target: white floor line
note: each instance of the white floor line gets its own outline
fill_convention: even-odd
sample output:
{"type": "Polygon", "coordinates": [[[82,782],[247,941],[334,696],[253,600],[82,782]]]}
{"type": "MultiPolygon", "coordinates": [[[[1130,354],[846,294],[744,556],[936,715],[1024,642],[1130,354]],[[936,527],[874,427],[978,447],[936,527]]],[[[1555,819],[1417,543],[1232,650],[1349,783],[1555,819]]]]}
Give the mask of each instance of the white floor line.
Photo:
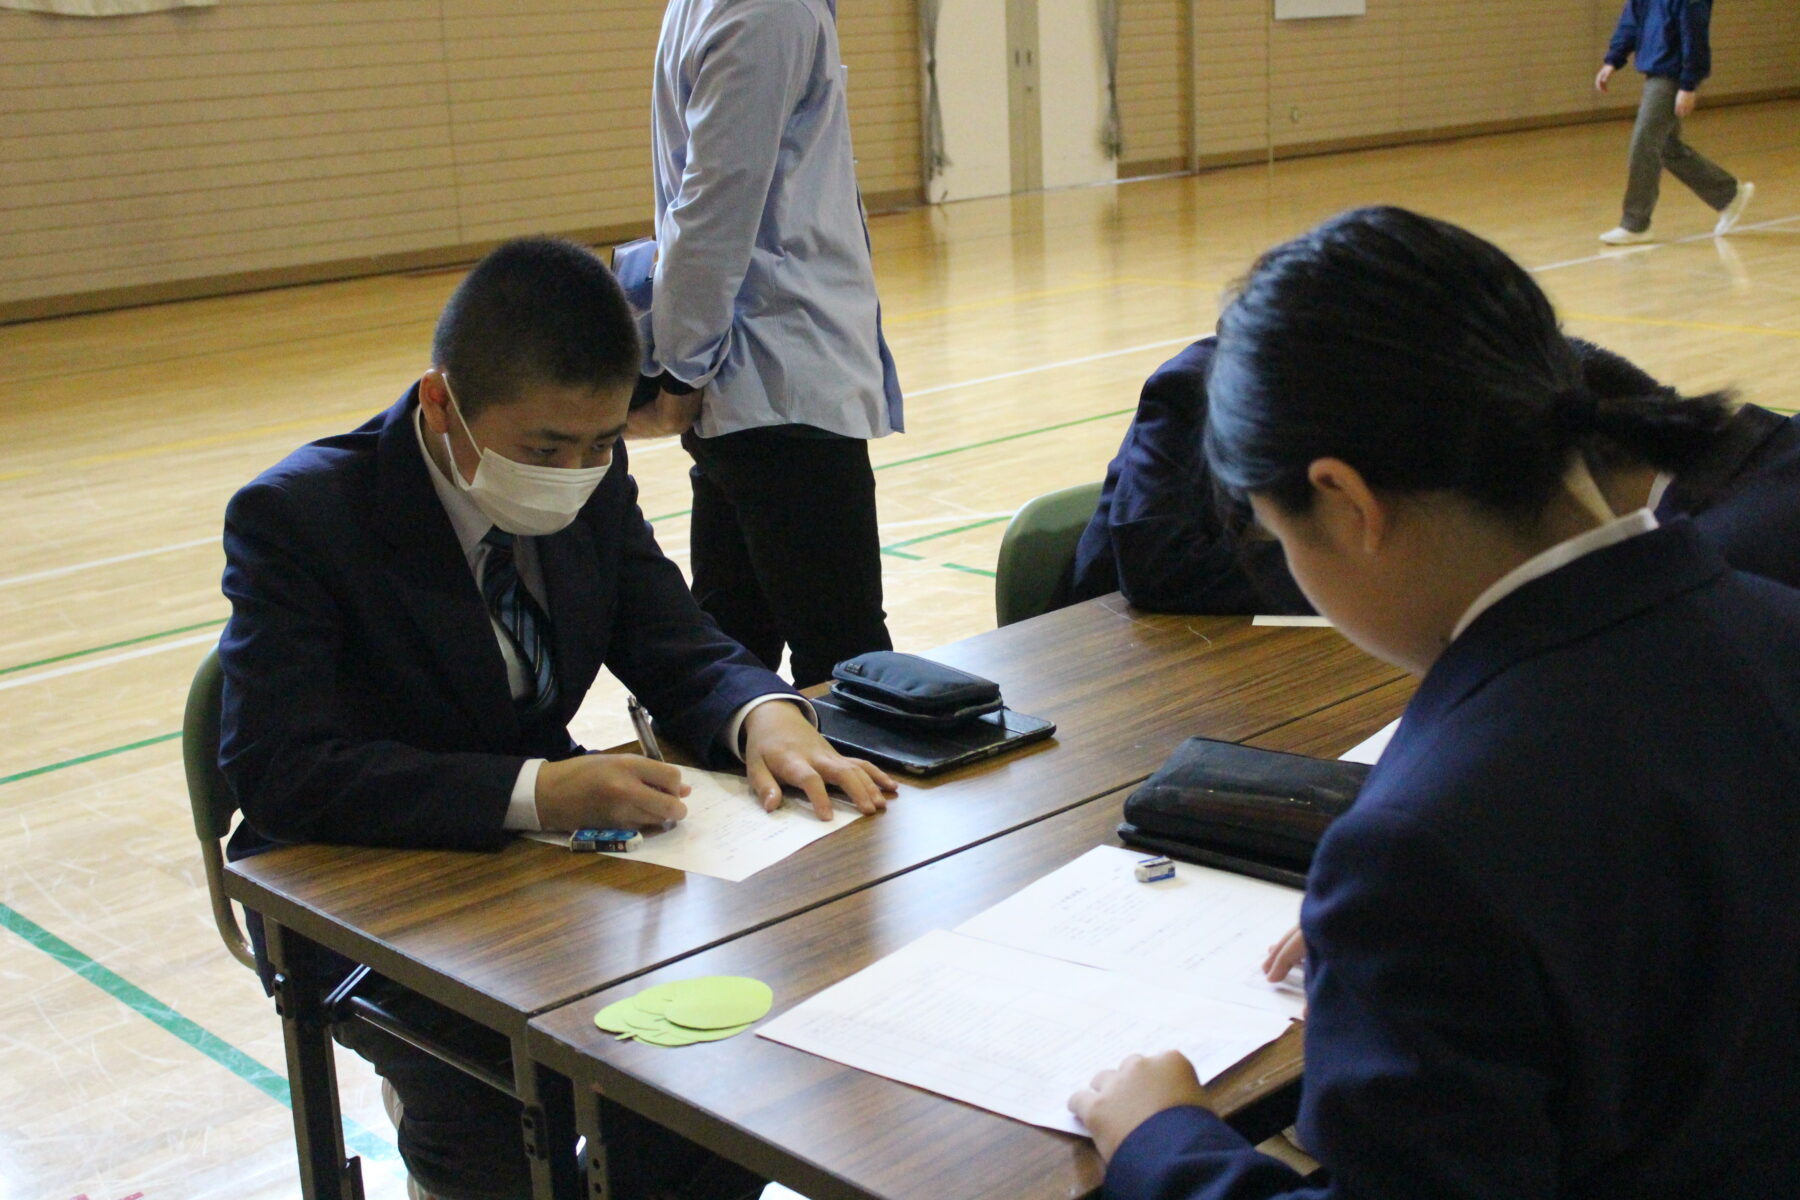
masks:
{"type": "MultiPolygon", "coordinates": [[[[919,397],[1108,359],[1176,345],[1187,345],[1203,334],[1187,336],[1055,362],[1040,364],[1014,371],[907,392],[909,397],[919,397]]],[[[91,569],[210,544],[217,544],[219,537],[211,536],[11,577],[0,578],[0,588],[57,578],[91,569]]],[[[653,444],[641,449],[633,448],[629,452],[633,458],[642,458],[648,453],[680,445],[677,438],[653,444]]]]}
{"type": "Polygon", "coordinates": [[[93,658],[43,671],[0,681],[0,692],[26,686],[81,672],[103,668],[123,662],[186,647],[217,642],[220,631],[207,632],[99,658],[93,658]]]}
{"type": "Polygon", "coordinates": [[[972,513],[924,518],[895,522],[882,523],[880,527],[884,535],[888,531],[922,526],[939,525],[948,525],[965,522],[977,522],[987,520],[994,520],[1015,515],[1016,510],[1007,510],[1002,512],[982,513],[972,513]]]}
{"type": "MultiPolygon", "coordinates": [[[[1682,245],[1711,240],[1716,236],[1710,231],[1664,242],[1658,242],[1627,247],[1529,268],[1534,273],[1540,273],[1645,253],[1670,246],[1682,245]]],[[[1800,214],[1792,216],[1738,226],[1727,237],[1742,233],[1775,227],[1800,221],[1800,214]]]]}
{"type": "Polygon", "coordinates": [[[211,544],[215,545],[220,542],[219,534],[75,564],[0,579],[0,588],[60,577],[86,570],[211,544]]]}
{"type": "Polygon", "coordinates": [[[1206,335],[1196,334],[1065,360],[1041,364],[1013,371],[921,389],[905,391],[908,398],[925,396],[1019,377],[1177,345],[1186,345],[1206,335]]]}

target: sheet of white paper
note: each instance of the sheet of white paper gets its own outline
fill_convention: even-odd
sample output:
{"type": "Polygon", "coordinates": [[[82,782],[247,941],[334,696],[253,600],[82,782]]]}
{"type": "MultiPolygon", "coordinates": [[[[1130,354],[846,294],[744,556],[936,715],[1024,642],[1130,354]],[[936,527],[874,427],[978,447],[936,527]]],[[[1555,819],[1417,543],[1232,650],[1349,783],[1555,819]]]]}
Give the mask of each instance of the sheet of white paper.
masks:
{"type": "MultiPolygon", "coordinates": [[[[844,802],[836,803],[834,821],[822,822],[814,814],[808,801],[792,797],[776,812],[766,813],[743,777],[683,767],[682,778],[693,790],[684,800],[689,814],[671,830],[645,833],[640,849],[626,852],[602,852],[606,857],[651,863],[734,882],[741,881],[860,818],[861,814],[844,802]]],[[[526,836],[566,847],[567,832],[526,836]]]]}
{"type": "Polygon", "coordinates": [[[958,933],[1035,953],[1151,979],[1167,987],[1296,1019],[1304,1010],[1304,992],[1295,984],[1270,985],[1259,970],[1269,947],[1297,924],[1301,893],[1290,888],[1207,867],[1176,862],[1174,879],[1152,883],[1138,883],[1132,870],[1144,853],[1101,845],[959,926],[958,933]]]}
{"type": "Polygon", "coordinates": [[[1066,1107],[1068,1097],[1129,1054],[1179,1049],[1189,1057],[1202,1079],[1209,1079],[1284,1032],[1286,1019],[1148,984],[1139,979],[1053,959],[936,930],[760,1027],[760,1036],[860,1069],[963,1101],[1028,1123],[1075,1133],[1086,1132],[1066,1107]]]}
{"type": "Polygon", "coordinates": [[[1392,738],[1400,723],[1400,718],[1395,720],[1340,756],[1341,760],[1369,764],[1376,763],[1392,738]]]}
{"type": "Polygon", "coordinates": [[[1253,616],[1252,626],[1295,627],[1331,627],[1331,622],[1323,616],[1309,615],[1285,615],[1262,614],[1253,616]]]}

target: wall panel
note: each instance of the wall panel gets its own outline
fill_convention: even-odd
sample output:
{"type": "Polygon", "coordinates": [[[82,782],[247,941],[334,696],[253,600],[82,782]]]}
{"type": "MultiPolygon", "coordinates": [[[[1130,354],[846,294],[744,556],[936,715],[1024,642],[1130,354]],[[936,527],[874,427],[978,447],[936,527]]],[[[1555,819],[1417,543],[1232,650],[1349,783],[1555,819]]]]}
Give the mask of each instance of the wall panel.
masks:
{"type": "Polygon", "coordinates": [[[1122,0],[1120,12],[1118,95],[1124,143],[1123,163],[1152,163],[1184,161],[1188,154],[1188,105],[1189,57],[1187,0],[1122,0]]]}
{"type": "MultiPolygon", "coordinates": [[[[435,262],[520,232],[624,231],[647,224],[650,215],[648,89],[662,0],[225,0],[217,7],[96,21],[0,11],[0,317],[79,309],[85,292],[118,302],[117,289],[222,279],[221,286],[333,274],[385,264],[348,261],[389,255],[435,262]]],[[[845,6],[840,33],[851,82],[852,119],[864,192],[891,204],[919,193],[917,35],[912,0],[860,0],[845,6]]]]}
{"type": "MultiPolygon", "coordinates": [[[[1192,151],[1202,162],[1341,142],[1376,141],[1423,132],[1608,114],[1636,103],[1637,83],[1628,75],[1609,97],[1596,96],[1590,85],[1618,12],[1618,0],[1369,0],[1366,17],[1274,22],[1270,0],[1194,0],[1198,69],[1190,87],[1185,77],[1188,56],[1170,12],[1179,10],[1185,23],[1186,1],[1123,0],[1131,70],[1121,72],[1127,157],[1125,170],[1162,168],[1192,132],[1192,151]]],[[[1705,92],[1716,98],[1800,89],[1800,5],[1791,0],[1735,0],[1715,7],[1713,30],[1716,71],[1705,92]]]]}
{"type": "MultiPolygon", "coordinates": [[[[219,6],[98,21],[0,10],[0,320],[84,306],[83,293],[120,303],[122,287],[193,291],[418,262],[445,262],[508,235],[537,231],[626,233],[649,219],[648,83],[662,0],[225,0],[219,6]]],[[[1589,84],[1617,11],[1617,0],[1374,0],[1365,18],[1273,23],[1271,0],[1192,0],[1197,45],[1189,47],[1190,0],[1122,0],[1119,90],[1127,173],[1278,151],[1487,125],[1605,114],[1634,102],[1635,81],[1600,99],[1589,84]]],[[[921,193],[919,68],[915,0],[842,0],[839,23],[861,184],[873,207],[913,202],[921,193]]],[[[1715,8],[1713,98],[1800,89],[1800,5],[1793,0],[1732,0],[1715,8]]]]}

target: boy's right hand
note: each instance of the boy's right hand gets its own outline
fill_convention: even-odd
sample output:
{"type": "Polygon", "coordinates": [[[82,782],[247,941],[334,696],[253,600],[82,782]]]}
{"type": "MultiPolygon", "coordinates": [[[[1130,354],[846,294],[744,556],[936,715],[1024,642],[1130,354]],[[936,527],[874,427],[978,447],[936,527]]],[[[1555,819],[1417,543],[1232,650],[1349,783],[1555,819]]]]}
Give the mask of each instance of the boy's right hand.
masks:
{"type": "Polygon", "coordinates": [[[559,761],[546,761],[540,768],[536,784],[536,801],[540,827],[552,830],[570,830],[588,827],[662,828],[685,817],[687,810],[680,798],[690,793],[677,766],[634,754],[595,753],[559,761]]]}
{"type": "Polygon", "coordinates": [[[1603,63],[1596,75],[1594,85],[1597,91],[1601,93],[1607,93],[1609,82],[1614,72],[1614,67],[1608,63],[1603,63]]]}

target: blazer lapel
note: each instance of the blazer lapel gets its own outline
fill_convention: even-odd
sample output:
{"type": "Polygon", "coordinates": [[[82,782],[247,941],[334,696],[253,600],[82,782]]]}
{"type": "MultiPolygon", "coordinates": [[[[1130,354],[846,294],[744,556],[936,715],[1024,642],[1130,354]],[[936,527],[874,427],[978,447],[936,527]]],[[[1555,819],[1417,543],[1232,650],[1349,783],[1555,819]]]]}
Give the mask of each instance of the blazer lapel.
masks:
{"type": "Polygon", "coordinates": [[[496,745],[510,745],[520,734],[502,656],[486,610],[453,528],[436,495],[413,428],[416,384],[389,412],[378,441],[378,476],[374,522],[395,553],[388,565],[390,585],[423,634],[435,668],[448,690],[482,730],[493,733],[496,745]]]}

